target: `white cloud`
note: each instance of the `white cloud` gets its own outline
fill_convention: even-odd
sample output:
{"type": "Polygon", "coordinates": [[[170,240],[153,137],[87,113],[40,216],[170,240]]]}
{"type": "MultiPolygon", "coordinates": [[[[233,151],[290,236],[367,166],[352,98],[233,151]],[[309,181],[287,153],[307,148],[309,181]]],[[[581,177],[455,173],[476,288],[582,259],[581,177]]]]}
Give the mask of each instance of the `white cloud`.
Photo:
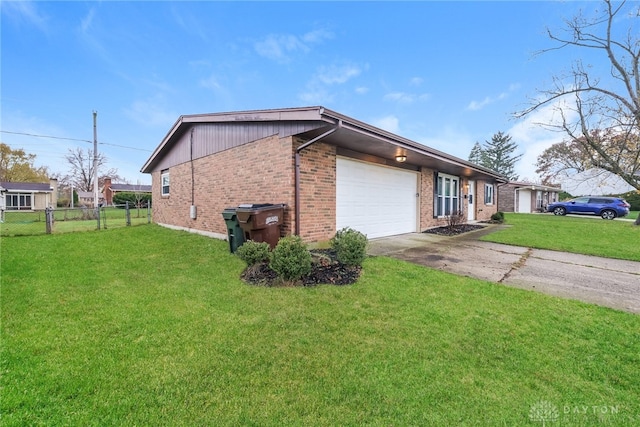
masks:
{"type": "MultiPolygon", "coordinates": [[[[561,142],[565,139],[566,135],[549,129],[541,125],[552,123],[558,119],[557,108],[564,102],[560,100],[552,104],[543,107],[531,113],[516,123],[516,124],[506,131],[518,145],[523,156],[520,161],[516,164],[516,171],[519,175],[521,179],[528,178],[533,180],[537,180],[537,174],[535,173],[537,158],[546,149],[555,143],[561,142]]],[[[567,119],[573,119],[569,115],[567,119]]]]}
{"type": "Polygon", "coordinates": [[[349,64],[347,65],[333,65],[321,67],[316,74],[317,79],[321,82],[327,85],[342,84],[354,77],[358,76],[361,72],[361,67],[349,64]]]}
{"type": "Polygon", "coordinates": [[[369,92],[370,89],[367,87],[357,87],[355,90],[356,93],[360,95],[363,95],[369,92]]]}
{"type": "Polygon", "coordinates": [[[503,92],[496,96],[486,96],[482,101],[473,100],[466,106],[467,110],[476,111],[483,109],[483,108],[500,100],[503,100],[509,97],[512,93],[516,91],[520,88],[520,84],[510,84],[507,91],[503,92]]]}
{"type": "Polygon", "coordinates": [[[423,79],[419,77],[413,77],[410,81],[410,85],[413,86],[419,86],[423,83],[423,79]]]}
{"type": "Polygon", "coordinates": [[[254,49],[259,55],[271,60],[283,63],[289,62],[292,55],[298,52],[306,53],[310,51],[312,45],[321,43],[326,39],[332,38],[333,34],[324,30],[314,30],[299,36],[291,34],[269,34],[264,39],[254,43],[254,49]]]}
{"type": "Polygon", "coordinates": [[[405,104],[409,104],[414,102],[419,101],[427,100],[430,96],[430,95],[426,93],[420,94],[400,92],[392,92],[384,95],[384,100],[391,101],[405,104]]]}
{"type": "Polygon", "coordinates": [[[385,130],[392,133],[399,134],[399,120],[395,115],[390,115],[381,118],[372,120],[372,124],[377,127],[385,130]]]}

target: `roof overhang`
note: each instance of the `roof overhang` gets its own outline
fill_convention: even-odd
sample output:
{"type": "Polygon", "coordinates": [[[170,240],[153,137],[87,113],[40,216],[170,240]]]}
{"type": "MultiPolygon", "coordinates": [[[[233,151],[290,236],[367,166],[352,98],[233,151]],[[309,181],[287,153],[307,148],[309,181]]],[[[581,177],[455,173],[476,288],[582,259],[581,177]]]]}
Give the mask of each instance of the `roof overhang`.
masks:
{"type": "Polygon", "coordinates": [[[308,140],[318,137],[332,128],[337,129],[320,140],[343,149],[393,161],[399,156],[406,157],[404,164],[427,168],[472,179],[488,178],[501,182],[507,182],[507,178],[494,171],[418,143],[320,106],[273,110],[262,110],[180,116],[168,133],[141,169],[142,173],[149,173],[157,159],[171,147],[171,142],[177,139],[194,124],[205,123],[254,122],[295,121],[312,121],[319,122],[319,127],[295,136],[308,140]]]}

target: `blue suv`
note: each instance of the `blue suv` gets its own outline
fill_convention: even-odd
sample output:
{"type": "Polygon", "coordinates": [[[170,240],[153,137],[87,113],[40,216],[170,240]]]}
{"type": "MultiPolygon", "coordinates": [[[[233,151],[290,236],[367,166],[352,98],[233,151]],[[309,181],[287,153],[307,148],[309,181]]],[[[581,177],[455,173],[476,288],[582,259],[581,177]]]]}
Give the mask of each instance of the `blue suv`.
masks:
{"type": "Polygon", "coordinates": [[[547,206],[547,211],[552,212],[556,215],[577,214],[597,215],[605,219],[611,220],[617,217],[623,217],[629,214],[629,210],[630,204],[621,198],[596,196],[587,196],[585,197],[580,197],[566,201],[552,203],[547,206]]]}

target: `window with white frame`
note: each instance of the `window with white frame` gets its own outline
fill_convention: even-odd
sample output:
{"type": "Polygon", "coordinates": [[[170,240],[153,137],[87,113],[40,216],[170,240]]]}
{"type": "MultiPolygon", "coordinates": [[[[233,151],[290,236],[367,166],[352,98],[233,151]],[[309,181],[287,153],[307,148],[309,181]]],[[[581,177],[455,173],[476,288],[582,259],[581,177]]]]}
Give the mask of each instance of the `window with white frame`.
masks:
{"type": "Polygon", "coordinates": [[[161,181],[162,193],[161,191],[162,196],[168,196],[170,191],[170,177],[168,169],[161,172],[161,181]]]}
{"type": "Polygon", "coordinates": [[[494,202],[494,188],[493,184],[485,184],[484,203],[487,205],[492,205],[494,202]]]}
{"type": "Polygon", "coordinates": [[[436,191],[435,204],[434,208],[435,216],[440,217],[446,216],[457,213],[460,209],[459,203],[460,203],[459,193],[460,187],[460,177],[439,173],[437,174],[436,191]]]}
{"type": "Polygon", "coordinates": [[[8,210],[32,210],[32,194],[7,194],[5,198],[5,208],[8,210]]]}

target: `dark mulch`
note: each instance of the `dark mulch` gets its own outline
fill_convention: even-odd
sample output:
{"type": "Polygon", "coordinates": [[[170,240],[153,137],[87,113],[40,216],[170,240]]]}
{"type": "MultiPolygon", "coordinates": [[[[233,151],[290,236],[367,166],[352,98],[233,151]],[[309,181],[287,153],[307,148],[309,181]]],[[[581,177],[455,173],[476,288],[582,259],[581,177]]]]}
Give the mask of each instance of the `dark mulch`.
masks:
{"type": "Polygon", "coordinates": [[[461,224],[450,227],[445,226],[429,229],[423,232],[425,233],[441,235],[448,236],[453,236],[476,230],[480,229],[485,228],[485,226],[474,224],[461,224]]]}
{"type": "Polygon", "coordinates": [[[313,286],[321,284],[346,285],[355,283],[358,279],[362,269],[358,267],[347,266],[339,262],[336,257],[335,251],[329,250],[312,250],[312,270],[300,280],[294,283],[283,282],[274,271],[270,269],[267,263],[262,263],[248,268],[241,274],[241,279],[250,284],[260,286],[313,286]]]}

